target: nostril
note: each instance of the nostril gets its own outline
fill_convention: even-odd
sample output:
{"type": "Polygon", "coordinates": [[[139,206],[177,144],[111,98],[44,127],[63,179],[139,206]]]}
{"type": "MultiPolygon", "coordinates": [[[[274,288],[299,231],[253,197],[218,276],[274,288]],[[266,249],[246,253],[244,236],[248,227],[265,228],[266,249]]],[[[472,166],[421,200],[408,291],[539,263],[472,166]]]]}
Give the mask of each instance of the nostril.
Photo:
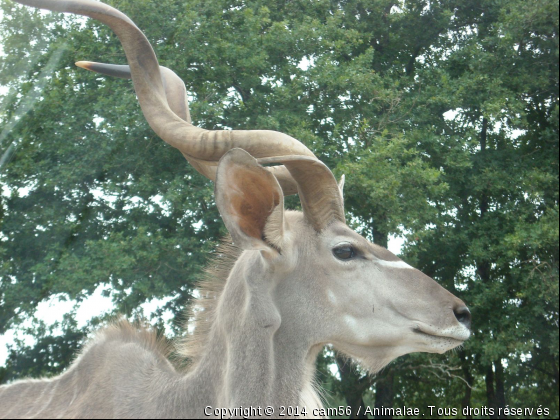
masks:
{"type": "Polygon", "coordinates": [[[470,329],[471,325],[471,314],[469,310],[466,306],[462,306],[454,309],[454,314],[458,322],[462,324],[466,327],[470,329]]]}

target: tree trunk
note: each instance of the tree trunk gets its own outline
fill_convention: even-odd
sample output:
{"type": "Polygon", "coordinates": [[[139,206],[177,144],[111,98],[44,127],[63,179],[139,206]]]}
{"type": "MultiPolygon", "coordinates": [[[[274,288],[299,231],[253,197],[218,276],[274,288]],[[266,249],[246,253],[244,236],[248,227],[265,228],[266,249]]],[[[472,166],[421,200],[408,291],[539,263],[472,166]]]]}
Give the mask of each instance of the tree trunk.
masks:
{"type": "Polygon", "coordinates": [[[467,419],[472,419],[472,415],[469,409],[471,406],[472,388],[474,381],[474,379],[470,371],[467,360],[465,350],[460,350],[459,355],[461,362],[463,374],[467,384],[465,384],[465,392],[461,402],[462,413],[464,412],[467,414],[463,417],[467,419]]]}
{"type": "Polygon", "coordinates": [[[496,403],[497,407],[503,411],[506,405],[505,391],[503,373],[504,375],[503,366],[500,359],[494,361],[495,373],[496,399],[496,403]]]}
{"type": "Polygon", "coordinates": [[[492,410],[492,415],[488,416],[493,419],[497,418],[497,411],[496,396],[494,386],[494,374],[492,364],[489,364],[486,369],[486,375],[485,377],[486,387],[487,407],[492,410]]]}
{"type": "MultiPolygon", "coordinates": [[[[376,384],[375,401],[375,407],[380,409],[383,407],[387,408],[389,407],[393,407],[394,391],[393,387],[394,381],[394,372],[392,367],[388,367],[382,377],[378,377],[376,384]]],[[[391,419],[394,418],[390,415],[380,415],[373,418],[378,419],[391,419]]]]}
{"type": "Polygon", "coordinates": [[[347,405],[351,408],[352,413],[349,418],[352,419],[367,419],[366,408],[363,399],[363,392],[372,385],[372,380],[370,376],[364,377],[361,376],[357,368],[351,364],[351,362],[337,354],[336,359],[337,366],[340,374],[342,391],[347,405]]]}

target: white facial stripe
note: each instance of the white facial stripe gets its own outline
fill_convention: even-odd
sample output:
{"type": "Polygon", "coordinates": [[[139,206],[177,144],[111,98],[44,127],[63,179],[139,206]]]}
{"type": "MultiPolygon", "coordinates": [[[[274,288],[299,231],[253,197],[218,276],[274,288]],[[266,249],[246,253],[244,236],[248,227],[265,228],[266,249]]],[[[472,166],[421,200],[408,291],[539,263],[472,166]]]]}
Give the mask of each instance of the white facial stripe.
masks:
{"type": "Polygon", "coordinates": [[[403,261],[394,261],[378,260],[377,262],[378,264],[383,266],[395,268],[410,269],[414,269],[414,268],[403,261]]]}

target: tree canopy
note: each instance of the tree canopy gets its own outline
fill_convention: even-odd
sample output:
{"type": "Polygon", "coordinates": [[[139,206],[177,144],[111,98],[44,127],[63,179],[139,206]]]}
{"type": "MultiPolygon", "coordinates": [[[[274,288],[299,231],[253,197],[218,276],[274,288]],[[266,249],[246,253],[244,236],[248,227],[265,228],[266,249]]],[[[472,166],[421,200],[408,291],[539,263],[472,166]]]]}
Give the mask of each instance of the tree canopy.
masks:
{"type": "MultiPolygon", "coordinates": [[[[345,203],[351,224],[367,238],[386,247],[390,234],[406,237],[402,257],[463,299],[473,311],[473,336],[459,352],[443,355],[406,355],[372,378],[328,350],[320,359],[319,379],[329,391],[328,404],[361,407],[411,405],[430,415],[428,405],[458,410],[430,413],[435,417],[499,417],[498,408],[547,408],[550,417],[559,416],[558,163],[559,157],[558,2],[550,0],[410,0],[281,1],[255,0],[116,0],[107,2],[127,14],[146,33],[162,63],[185,79],[194,123],[205,128],[273,129],[287,133],[303,142],[338,175],[346,174],[345,203]]],[[[1,3],[0,125],[0,334],[26,328],[36,343],[17,342],[0,373],[2,383],[23,376],[53,375],[68,366],[87,334],[112,314],[79,327],[73,310],[57,325],[47,325],[35,317],[37,305],[51,298],[81,302],[102,285],[114,303],[114,313],[142,317],[141,304],[154,298],[166,299],[151,320],[170,337],[180,334],[184,313],[209,255],[225,231],[214,204],[212,186],[151,131],[141,113],[129,81],[107,78],[75,68],[74,61],[87,60],[120,64],[127,62],[119,42],[109,29],[92,20],[38,11],[6,0],[1,3]],[[175,314],[171,326],[164,323],[164,311],[175,314]]],[[[536,411],[519,416],[534,419],[536,411]]]]}

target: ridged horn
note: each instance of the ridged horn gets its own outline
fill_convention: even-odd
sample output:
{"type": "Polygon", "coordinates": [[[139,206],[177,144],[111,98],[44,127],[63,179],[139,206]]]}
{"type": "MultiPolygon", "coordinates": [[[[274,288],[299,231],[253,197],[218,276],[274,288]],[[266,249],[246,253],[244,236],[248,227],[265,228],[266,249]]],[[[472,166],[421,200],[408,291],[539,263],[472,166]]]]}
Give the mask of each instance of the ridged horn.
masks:
{"type": "MultiPolygon", "coordinates": [[[[172,70],[164,66],[160,66],[160,72],[168,104],[171,110],[179,117],[190,124],[191,121],[186,87],[182,79],[172,70]]],[[[109,76],[125,79],[131,79],[132,77],[130,66],[126,65],[118,65],[85,61],[80,61],[75,63],[79,67],[98,73],[109,76]]],[[[298,190],[297,185],[291,176],[288,170],[283,166],[276,166],[267,168],[277,179],[285,195],[297,194],[298,190]]],[[[217,162],[213,161],[204,161],[183,153],[188,162],[200,173],[214,182],[216,180],[217,162]]]]}
{"type": "Polygon", "coordinates": [[[318,159],[306,156],[296,155],[298,156],[280,156],[256,159],[260,165],[275,164],[283,164],[297,183],[300,199],[305,217],[312,225],[316,231],[320,232],[330,223],[336,220],[345,223],[344,205],[340,188],[334,176],[328,167],[318,159]]]}
{"type": "Polygon", "coordinates": [[[158,61],[150,44],[140,29],[123,13],[103,3],[90,0],[16,0],[20,3],[49,10],[84,15],[95,19],[109,26],[117,36],[123,45],[132,76],[134,86],[142,111],[149,124],[158,136],[190,158],[206,162],[213,167],[227,151],[235,147],[242,148],[256,158],[285,155],[300,155],[314,157],[313,153],[303,144],[290,136],[279,132],[266,130],[227,130],[219,131],[207,130],[193,126],[173,112],[168,104],[158,61]]]}

